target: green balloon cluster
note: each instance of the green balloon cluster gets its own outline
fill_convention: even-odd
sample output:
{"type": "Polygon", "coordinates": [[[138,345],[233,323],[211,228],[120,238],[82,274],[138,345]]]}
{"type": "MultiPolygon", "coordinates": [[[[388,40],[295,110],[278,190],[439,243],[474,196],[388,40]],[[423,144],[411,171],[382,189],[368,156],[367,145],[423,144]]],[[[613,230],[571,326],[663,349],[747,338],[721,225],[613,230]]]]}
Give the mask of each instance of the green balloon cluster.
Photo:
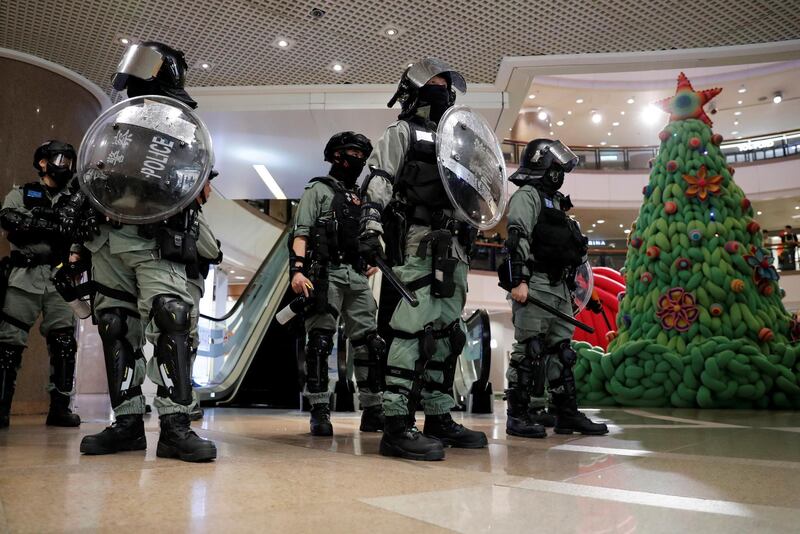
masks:
{"type": "Polygon", "coordinates": [[[800,408],[800,347],[791,339],[790,326],[791,317],[781,302],[781,293],[769,253],[761,248],[762,236],[748,199],[736,184],[719,146],[721,140],[702,119],[689,118],[670,122],[660,134],[661,145],[651,173],[637,221],[630,234],[624,272],[627,287],[617,315],[617,331],[606,352],[582,342],[573,344],[579,357],[575,369],[580,401],[594,405],[762,408],[800,408]]]}

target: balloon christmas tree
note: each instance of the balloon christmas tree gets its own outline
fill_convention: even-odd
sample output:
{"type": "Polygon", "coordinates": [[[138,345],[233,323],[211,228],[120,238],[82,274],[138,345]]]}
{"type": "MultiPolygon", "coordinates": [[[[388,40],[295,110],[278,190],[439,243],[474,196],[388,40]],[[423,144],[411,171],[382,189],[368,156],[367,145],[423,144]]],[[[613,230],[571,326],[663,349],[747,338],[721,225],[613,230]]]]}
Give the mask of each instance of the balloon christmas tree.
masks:
{"type": "Polygon", "coordinates": [[[582,400],[588,403],[640,406],[781,408],[800,408],[800,347],[796,343],[797,328],[781,302],[781,292],[768,250],[761,249],[762,235],[749,201],[733,179],[734,169],[728,166],[719,146],[723,136],[712,133],[711,122],[702,107],[722,90],[695,91],[683,73],[679,75],[676,95],[656,103],[671,116],[668,125],[658,134],[661,141],[635,226],[631,231],[624,271],[626,290],[620,301],[616,331],[606,353],[578,342],[579,361],[575,371],[582,400]]]}

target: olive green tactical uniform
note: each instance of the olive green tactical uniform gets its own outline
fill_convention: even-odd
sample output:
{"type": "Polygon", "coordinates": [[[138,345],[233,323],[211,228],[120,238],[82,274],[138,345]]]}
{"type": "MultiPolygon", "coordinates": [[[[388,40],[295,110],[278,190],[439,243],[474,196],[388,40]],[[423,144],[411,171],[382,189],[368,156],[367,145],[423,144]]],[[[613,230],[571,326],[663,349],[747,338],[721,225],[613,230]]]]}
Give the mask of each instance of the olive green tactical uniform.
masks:
{"type": "MultiPolygon", "coordinates": [[[[562,341],[571,340],[574,330],[574,326],[531,304],[521,304],[512,300],[513,323],[515,328],[515,342],[512,348],[511,361],[518,363],[525,358],[527,340],[540,335],[545,336],[545,347],[552,347],[562,341]]],[[[540,272],[531,272],[529,267],[534,259],[531,250],[530,237],[519,239],[517,256],[529,259],[523,269],[523,275],[530,278],[528,285],[530,294],[568,315],[572,316],[571,294],[564,281],[552,286],[547,275],[540,272]]],[[[531,236],[535,225],[541,211],[541,201],[538,191],[531,185],[524,185],[510,198],[508,212],[508,227],[517,226],[525,236],[531,236]]],[[[550,358],[548,362],[548,378],[555,379],[560,375],[560,363],[557,358],[550,358]],[[550,370],[551,365],[558,367],[550,370]]],[[[517,369],[510,364],[505,375],[509,383],[518,383],[517,369]]],[[[532,399],[531,408],[539,408],[545,406],[545,398],[532,399]]],[[[552,199],[555,208],[560,208],[558,197],[552,199]]]]}
{"type": "MultiPolygon", "coordinates": [[[[155,321],[150,319],[151,306],[158,295],[174,295],[186,303],[193,303],[192,295],[188,291],[185,265],[160,258],[160,252],[155,240],[139,236],[139,226],[127,224],[115,229],[110,224],[102,224],[99,235],[84,244],[92,254],[92,279],[106,287],[135,296],[136,303],[97,292],[94,309],[95,315],[107,308],[123,308],[129,312],[126,338],[135,350],[143,347],[145,339],[155,344],[161,332],[155,321]]],[[[130,387],[140,386],[144,380],[145,374],[158,386],[165,386],[154,357],[146,364],[143,358],[137,358],[130,387]]],[[[145,414],[145,399],[141,394],[125,400],[113,409],[116,415],[145,414]]],[[[177,403],[168,397],[157,395],[153,403],[160,415],[175,413],[189,413],[190,406],[177,403]]],[[[191,314],[192,321],[196,323],[196,310],[193,306],[191,314]]]]}
{"type": "MultiPolygon", "coordinates": [[[[2,308],[4,314],[32,327],[41,312],[42,320],[39,330],[42,336],[47,337],[52,331],[74,329],[75,319],[71,308],[56,291],[50,279],[53,267],[47,264],[30,267],[15,267],[11,269],[6,296],[2,308]]],[[[0,343],[24,347],[27,343],[29,331],[0,319],[0,343]]],[[[32,213],[24,205],[22,187],[15,187],[6,196],[2,208],[12,210],[25,214],[32,213]]],[[[20,248],[10,243],[11,251],[18,250],[33,253],[47,253],[50,249],[49,245],[38,243],[20,248]]],[[[57,391],[64,395],[74,395],[73,387],[66,391],[58,390],[52,380],[47,386],[47,391],[57,391]]],[[[49,197],[53,204],[60,198],[61,192],[49,197]]]]}
{"type": "MultiPolygon", "coordinates": [[[[414,382],[406,376],[393,375],[392,368],[413,372],[420,357],[420,340],[411,336],[418,334],[427,327],[434,331],[435,346],[422,379],[421,401],[426,415],[440,415],[448,413],[455,405],[455,401],[442,385],[446,382],[444,375],[445,361],[452,356],[451,340],[452,328],[467,333],[461,316],[466,300],[469,259],[462,245],[453,237],[449,251],[458,261],[453,277],[455,292],[453,296],[445,298],[432,297],[430,284],[414,291],[420,303],[416,308],[400,300],[390,322],[391,329],[410,338],[395,337],[390,347],[383,405],[386,417],[405,415],[417,408],[408,406],[408,397],[414,382]]],[[[411,129],[407,121],[398,121],[389,126],[378,142],[367,163],[368,167],[377,169],[396,179],[403,167],[411,141],[411,129]]],[[[431,226],[412,224],[407,229],[404,265],[394,268],[394,272],[406,285],[432,273],[431,250],[424,251],[425,258],[420,257],[420,245],[432,232],[431,226]]],[[[370,202],[386,207],[393,198],[393,183],[383,175],[375,174],[366,188],[366,195],[370,202]]],[[[365,229],[382,232],[381,225],[369,220],[365,229]]]]}
{"type": "MultiPolygon", "coordinates": [[[[358,272],[352,265],[344,264],[328,266],[329,281],[327,295],[328,304],[343,318],[345,335],[351,340],[360,340],[377,331],[377,306],[365,274],[358,272]]],[[[296,210],[292,239],[296,237],[310,237],[312,228],[318,219],[331,214],[334,191],[330,185],[317,181],[307,185],[296,210]]],[[[336,333],[338,317],[331,311],[309,315],[305,321],[306,331],[319,330],[336,333]]],[[[381,404],[381,392],[360,385],[358,389],[360,407],[363,409],[381,404]]],[[[312,405],[329,402],[330,392],[310,393],[306,385],[304,395],[312,405]]],[[[352,362],[369,360],[367,345],[352,346],[352,362]]],[[[354,365],[354,373],[357,382],[363,383],[368,378],[368,368],[361,365],[354,365]]]]}

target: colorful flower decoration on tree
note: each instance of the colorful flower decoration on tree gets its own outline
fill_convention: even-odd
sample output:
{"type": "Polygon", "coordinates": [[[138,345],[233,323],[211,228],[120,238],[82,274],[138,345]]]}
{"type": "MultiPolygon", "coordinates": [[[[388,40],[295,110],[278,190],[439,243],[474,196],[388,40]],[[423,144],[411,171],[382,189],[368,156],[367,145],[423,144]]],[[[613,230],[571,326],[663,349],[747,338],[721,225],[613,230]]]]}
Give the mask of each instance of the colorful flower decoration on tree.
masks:
{"type": "Polygon", "coordinates": [[[734,254],[738,252],[739,248],[739,243],[735,241],[728,241],[724,246],[725,251],[729,253],[730,254],[734,254]]]}
{"type": "Polygon", "coordinates": [[[772,263],[772,258],[766,250],[762,248],[751,247],[751,253],[742,257],[753,270],[753,279],[756,284],[759,284],[763,281],[776,281],[780,278],[772,263]]]}
{"type": "Polygon", "coordinates": [[[721,316],[723,312],[723,309],[721,305],[717,303],[713,303],[709,308],[709,311],[712,316],[717,317],[721,316]]]}
{"type": "Polygon", "coordinates": [[[708,172],[705,165],[702,164],[695,177],[684,173],[683,178],[688,184],[685,195],[688,197],[695,197],[704,202],[710,194],[719,195],[721,190],[722,175],[708,177],[708,172]]]}
{"type": "Polygon", "coordinates": [[[664,213],[668,215],[670,215],[674,214],[678,211],[678,207],[676,203],[672,201],[668,201],[664,203],[664,213]]]}
{"type": "Polygon", "coordinates": [[[667,330],[675,330],[679,332],[684,332],[688,331],[692,323],[695,322],[699,314],[694,295],[686,292],[682,287],[675,287],[670,289],[658,299],[658,310],[655,315],[660,318],[662,329],[667,330]]]}
{"type": "Polygon", "coordinates": [[[642,283],[646,285],[653,281],[653,275],[649,272],[644,272],[640,277],[641,284],[642,283]]]}
{"type": "Polygon", "coordinates": [[[771,329],[764,327],[758,332],[758,336],[759,340],[763,342],[767,342],[771,341],[774,337],[774,335],[771,329]]]}
{"type": "Polygon", "coordinates": [[[692,264],[690,260],[684,257],[680,257],[675,260],[675,265],[678,270],[686,270],[690,268],[692,264]]]}
{"type": "Polygon", "coordinates": [[[730,283],[730,286],[731,290],[735,293],[741,293],[745,288],[745,284],[743,280],[736,278],[737,279],[733,279],[730,283]]]}
{"type": "Polygon", "coordinates": [[[702,242],[703,234],[700,230],[696,229],[691,229],[693,230],[689,230],[688,235],[690,240],[693,245],[698,245],[702,242]]]}
{"type": "Polygon", "coordinates": [[[700,138],[698,137],[691,137],[689,141],[689,146],[693,149],[698,149],[702,146],[702,142],[700,138]]]}

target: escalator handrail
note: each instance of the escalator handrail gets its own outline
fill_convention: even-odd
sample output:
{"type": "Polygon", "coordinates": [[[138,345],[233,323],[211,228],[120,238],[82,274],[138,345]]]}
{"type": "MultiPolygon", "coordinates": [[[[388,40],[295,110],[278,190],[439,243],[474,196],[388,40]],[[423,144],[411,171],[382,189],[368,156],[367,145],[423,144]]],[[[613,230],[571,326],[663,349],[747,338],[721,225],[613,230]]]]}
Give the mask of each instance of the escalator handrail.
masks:
{"type": "Polygon", "coordinates": [[[491,369],[491,325],[488,312],[484,309],[478,309],[464,322],[468,325],[474,321],[479,320],[481,324],[481,344],[482,350],[481,372],[475,383],[483,387],[488,383],[491,369]]]}
{"type": "Polygon", "coordinates": [[[254,291],[256,286],[259,286],[260,274],[265,269],[279,249],[277,248],[285,243],[285,239],[289,231],[288,225],[278,238],[276,242],[255,273],[232,308],[227,313],[220,317],[213,317],[201,313],[200,317],[204,319],[216,322],[224,321],[231,317],[238,309],[250,294],[254,291]]]}

